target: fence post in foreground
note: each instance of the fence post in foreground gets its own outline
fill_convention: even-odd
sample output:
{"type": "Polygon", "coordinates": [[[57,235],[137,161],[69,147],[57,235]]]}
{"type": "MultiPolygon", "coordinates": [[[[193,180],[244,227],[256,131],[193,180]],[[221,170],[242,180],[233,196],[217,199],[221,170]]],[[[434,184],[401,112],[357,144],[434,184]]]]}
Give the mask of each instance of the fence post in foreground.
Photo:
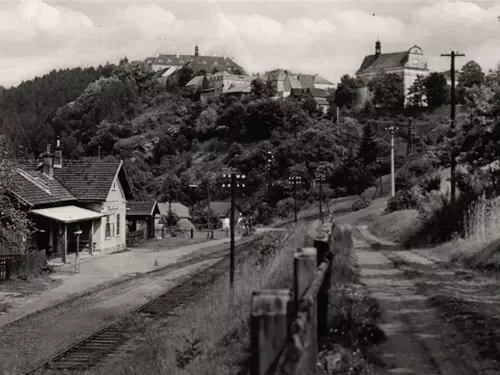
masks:
{"type": "Polygon", "coordinates": [[[320,287],[317,299],[317,308],[318,313],[317,317],[318,321],[317,330],[318,339],[328,334],[328,316],[329,294],[329,290],[331,282],[331,274],[333,254],[330,248],[330,243],[331,231],[329,231],[316,238],[314,241],[314,246],[317,251],[317,267],[324,261],[328,261],[329,263],[323,282],[320,287]]]}
{"type": "Polygon", "coordinates": [[[190,234],[192,240],[194,237],[194,229],[192,228],[190,230],[190,234]]]}
{"type": "Polygon", "coordinates": [[[294,255],[294,299],[296,310],[297,312],[298,310],[301,299],[314,278],[317,266],[317,252],[315,248],[298,248],[294,255]]]}
{"type": "Polygon", "coordinates": [[[251,332],[251,359],[250,363],[251,369],[250,375],[267,375],[272,367],[276,366],[277,360],[288,338],[291,321],[292,302],[291,291],[287,289],[280,289],[278,290],[265,290],[253,292],[252,299],[250,328],[251,332]]]}
{"type": "MultiPolygon", "coordinates": [[[[317,252],[315,248],[304,248],[297,249],[294,255],[294,279],[295,301],[295,313],[299,313],[300,305],[305,294],[314,279],[317,268],[317,252]]],[[[303,345],[300,355],[300,364],[298,370],[298,374],[305,374],[306,369],[316,369],[317,343],[317,309],[314,302],[308,309],[307,314],[307,322],[299,335],[303,345]]]]}

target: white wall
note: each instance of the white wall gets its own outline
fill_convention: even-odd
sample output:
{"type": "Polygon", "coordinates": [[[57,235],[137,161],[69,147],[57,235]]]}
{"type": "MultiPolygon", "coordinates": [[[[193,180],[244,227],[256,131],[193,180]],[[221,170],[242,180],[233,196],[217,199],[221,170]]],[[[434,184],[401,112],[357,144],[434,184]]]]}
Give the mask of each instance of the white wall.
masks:
{"type": "Polygon", "coordinates": [[[104,214],[109,214],[110,223],[114,223],[114,232],[110,237],[106,238],[106,218],[108,215],[94,221],[94,227],[93,240],[96,244],[95,250],[107,252],[123,249],[126,245],[126,202],[124,193],[120,182],[116,179],[107,197],[106,202],[100,203],[94,203],[85,205],[85,208],[104,214]],[[117,214],[120,214],[120,232],[117,236],[117,214]]]}

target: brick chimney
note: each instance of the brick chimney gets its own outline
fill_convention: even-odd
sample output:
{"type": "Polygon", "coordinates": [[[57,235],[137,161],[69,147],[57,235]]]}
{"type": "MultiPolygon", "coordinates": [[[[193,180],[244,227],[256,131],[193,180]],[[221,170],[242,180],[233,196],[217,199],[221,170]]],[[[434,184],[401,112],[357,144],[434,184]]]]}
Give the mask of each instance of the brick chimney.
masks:
{"type": "Polygon", "coordinates": [[[57,137],[56,147],[54,153],[54,160],[53,167],[56,168],[62,168],[63,159],[62,156],[62,150],[60,144],[60,139],[61,138],[57,137]]]}
{"type": "Polygon", "coordinates": [[[43,174],[50,178],[53,178],[53,155],[51,152],[51,148],[50,144],[47,144],[47,148],[45,153],[43,155],[43,164],[44,162],[43,169],[43,174]]]}

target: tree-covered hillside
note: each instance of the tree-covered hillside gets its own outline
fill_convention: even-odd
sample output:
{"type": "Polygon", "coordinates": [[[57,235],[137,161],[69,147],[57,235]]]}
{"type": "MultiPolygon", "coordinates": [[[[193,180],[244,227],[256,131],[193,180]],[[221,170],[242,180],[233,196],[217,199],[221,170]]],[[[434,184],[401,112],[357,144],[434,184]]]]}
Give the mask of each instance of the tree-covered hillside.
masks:
{"type": "MultiPolygon", "coordinates": [[[[389,139],[385,127],[388,122],[401,124],[396,137],[397,167],[405,164],[408,135],[406,117],[390,113],[393,108],[384,108],[384,103],[392,102],[383,96],[387,91],[382,80],[377,84],[378,96],[377,108],[372,107],[355,114],[349,109],[356,81],[348,76],[343,76],[339,96],[330,96],[331,108],[326,115],[316,108],[314,101],[289,98],[276,100],[268,86],[259,81],[253,82],[251,95],[241,99],[223,96],[202,104],[188,91],[177,87],[167,89],[159,84],[149,68],[140,64],[131,64],[124,58],[119,64],[105,67],[56,71],[6,91],[0,99],[2,132],[21,156],[37,156],[47,142],[54,142],[56,136],[60,136],[65,158],[96,157],[99,151],[102,157],[118,157],[124,159],[135,188],[142,199],[177,200],[189,203],[206,199],[208,185],[214,198],[226,198],[228,193],[222,189],[220,179],[225,167],[238,168],[247,178],[245,190],[238,193],[246,196],[246,207],[263,220],[273,214],[284,215],[294,206],[287,178],[293,174],[301,175],[304,183],[299,187],[298,197],[302,203],[317,198],[317,188],[312,190],[318,165],[325,165],[328,184],[325,190],[326,196],[358,194],[373,184],[375,178],[389,171],[389,139]],[[274,165],[268,170],[265,165],[268,150],[274,154],[274,165]],[[341,108],[341,122],[336,124],[336,104],[341,108]],[[194,191],[189,189],[189,184],[199,184],[199,189],[194,191]]],[[[420,149],[439,143],[441,138],[432,134],[439,121],[421,113],[414,116],[414,126],[422,135],[420,149]]]]}

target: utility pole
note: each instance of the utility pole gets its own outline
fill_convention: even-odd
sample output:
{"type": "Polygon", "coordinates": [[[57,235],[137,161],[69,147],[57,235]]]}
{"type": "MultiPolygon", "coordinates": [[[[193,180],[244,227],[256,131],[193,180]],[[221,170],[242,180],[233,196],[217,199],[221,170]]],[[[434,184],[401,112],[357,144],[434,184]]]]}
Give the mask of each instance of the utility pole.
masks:
{"type": "Polygon", "coordinates": [[[323,225],[324,221],[324,218],[322,205],[323,195],[323,183],[325,182],[326,178],[324,171],[324,166],[319,166],[316,175],[316,180],[319,184],[319,202],[320,220],[323,225]]]}
{"type": "MultiPolygon", "coordinates": [[[[450,126],[451,131],[452,129],[452,134],[454,133],[455,125],[456,104],[455,87],[455,58],[465,56],[465,54],[460,54],[453,51],[449,54],[441,54],[442,57],[451,57],[451,68],[450,72],[451,80],[451,85],[450,126]]],[[[453,143],[452,147],[450,164],[451,200],[452,205],[455,201],[456,189],[456,151],[453,143]]]]}
{"type": "Polygon", "coordinates": [[[241,174],[237,170],[232,170],[227,173],[224,173],[223,176],[224,181],[221,187],[230,188],[231,196],[230,223],[230,289],[231,295],[233,295],[234,289],[235,258],[235,202],[236,188],[245,187],[245,183],[239,182],[246,178],[246,176],[241,174]]]}
{"type": "Polygon", "coordinates": [[[272,169],[274,164],[274,156],[271,151],[267,151],[266,156],[267,154],[266,163],[266,167],[268,178],[268,204],[271,205],[271,196],[273,181],[272,182],[273,173],[272,169]]]}
{"type": "Polygon", "coordinates": [[[385,129],[390,132],[391,138],[391,196],[394,197],[395,195],[395,164],[394,143],[394,138],[395,132],[399,130],[399,127],[392,125],[389,126],[385,128],[385,129]]]}
{"type": "Polygon", "coordinates": [[[195,221],[194,220],[194,213],[195,203],[194,194],[196,188],[197,190],[198,186],[197,184],[190,184],[189,187],[191,191],[191,197],[192,201],[191,210],[191,220],[195,221]]]}
{"type": "Polygon", "coordinates": [[[407,147],[407,156],[410,156],[413,152],[413,140],[412,136],[413,130],[412,121],[410,118],[408,121],[408,131],[407,136],[408,140],[407,147]]]}
{"type": "Polygon", "coordinates": [[[207,182],[207,199],[208,203],[207,214],[207,227],[208,225],[207,239],[214,239],[214,236],[211,223],[211,197],[210,186],[210,182],[207,182]]]}
{"type": "Polygon", "coordinates": [[[297,214],[298,210],[297,201],[297,185],[301,184],[302,180],[301,176],[295,175],[288,178],[289,184],[293,185],[294,203],[294,222],[297,223],[297,214]]]}

